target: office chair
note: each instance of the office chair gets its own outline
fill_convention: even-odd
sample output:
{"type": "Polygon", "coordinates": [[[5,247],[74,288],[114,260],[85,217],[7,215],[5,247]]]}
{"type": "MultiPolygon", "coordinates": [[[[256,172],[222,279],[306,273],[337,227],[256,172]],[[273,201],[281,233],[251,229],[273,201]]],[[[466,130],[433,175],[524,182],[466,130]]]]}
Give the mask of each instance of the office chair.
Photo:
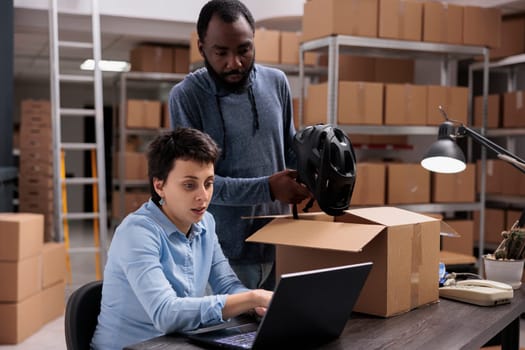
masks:
{"type": "Polygon", "coordinates": [[[102,281],[92,281],[80,287],[72,293],[67,302],[65,313],[65,331],[66,345],[68,350],[89,350],[91,340],[97,324],[97,320],[100,310],[102,287],[102,281]]]}

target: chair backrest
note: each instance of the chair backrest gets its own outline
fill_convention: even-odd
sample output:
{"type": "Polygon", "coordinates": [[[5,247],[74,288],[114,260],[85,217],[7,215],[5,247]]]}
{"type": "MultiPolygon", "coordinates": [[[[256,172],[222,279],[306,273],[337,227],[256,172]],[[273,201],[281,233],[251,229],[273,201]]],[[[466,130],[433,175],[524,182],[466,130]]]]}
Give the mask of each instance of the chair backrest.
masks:
{"type": "Polygon", "coordinates": [[[97,324],[97,319],[100,312],[100,308],[102,289],[102,281],[92,281],[80,287],[72,293],[67,302],[65,314],[65,334],[67,350],[89,350],[91,340],[97,324]]]}

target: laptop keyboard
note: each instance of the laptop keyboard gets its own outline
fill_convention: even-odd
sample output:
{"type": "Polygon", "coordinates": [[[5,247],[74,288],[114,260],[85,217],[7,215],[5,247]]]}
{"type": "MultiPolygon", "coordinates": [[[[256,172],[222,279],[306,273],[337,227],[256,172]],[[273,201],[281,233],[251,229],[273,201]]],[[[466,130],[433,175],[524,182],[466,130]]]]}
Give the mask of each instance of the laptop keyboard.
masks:
{"type": "Polygon", "coordinates": [[[250,332],[237,334],[229,336],[228,336],[218,339],[218,342],[229,345],[237,346],[242,348],[251,349],[256,335],[256,331],[252,331],[250,332]]]}

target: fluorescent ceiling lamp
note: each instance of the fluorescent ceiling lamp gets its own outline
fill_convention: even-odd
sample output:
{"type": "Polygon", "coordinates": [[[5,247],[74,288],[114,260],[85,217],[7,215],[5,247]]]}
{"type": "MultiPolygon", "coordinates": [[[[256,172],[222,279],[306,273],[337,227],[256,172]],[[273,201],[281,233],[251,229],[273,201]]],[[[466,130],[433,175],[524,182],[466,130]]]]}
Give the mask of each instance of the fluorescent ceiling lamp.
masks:
{"type": "MultiPolygon", "coordinates": [[[[102,71],[121,72],[126,72],[130,70],[130,65],[127,61],[107,60],[99,60],[99,66],[102,71]]],[[[94,59],[87,59],[79,66],[83,70],[94,70],[94,59]]]]}

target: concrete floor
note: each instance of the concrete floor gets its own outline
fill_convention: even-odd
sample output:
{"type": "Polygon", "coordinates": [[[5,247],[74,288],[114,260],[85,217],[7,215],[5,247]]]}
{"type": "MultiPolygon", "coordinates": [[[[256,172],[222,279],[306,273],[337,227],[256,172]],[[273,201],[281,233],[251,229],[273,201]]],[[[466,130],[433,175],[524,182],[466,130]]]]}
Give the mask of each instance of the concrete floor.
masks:
{"type": "MultiPolygon", "coordinates": [[[[16,345],[0,345],[0,350],[66,350],[64,331],[64,317],[62,316],[45,325],[37,332],[22,342],[16,345]]],[[[65,296],[66,300],[74,290],[85,283],[96,279],[95,262],[95,257],[94,253],[79,253],[70,256],[71,262],[71,283],[67,284],[65,296]]],[[[91,245],[93,241],[92,230],[90,225],[76,225],[71,228],[70,239],[72,247],[85,247],[91,245]]],[[[525,348],[525,320],[521,319],[520,347],[525,348]]],[[[491,349],[497,349],[497,347],[491,349]]]]}

